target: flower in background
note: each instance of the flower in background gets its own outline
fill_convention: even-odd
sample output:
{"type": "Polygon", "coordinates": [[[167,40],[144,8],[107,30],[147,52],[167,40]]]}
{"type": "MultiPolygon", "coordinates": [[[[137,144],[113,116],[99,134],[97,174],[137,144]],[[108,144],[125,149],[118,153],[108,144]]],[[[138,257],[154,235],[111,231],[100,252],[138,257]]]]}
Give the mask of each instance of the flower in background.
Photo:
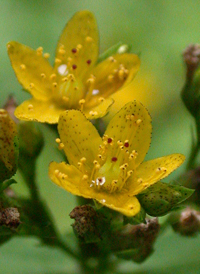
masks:
{"type": "Polygon", "coordinates": [[[135,216],[140,210],[140,204],[136,196],[151,185],[166,177],[183,163],[185,157],[180,154],[174,154],[144,162],[143,161],[150,145],[152,129],[150,115],[144,106],[136,101],[127,104],[113,117],[108,126],[102,139],[95,128],[80,111],[74,110],[65,111],[61,115],[58,124],[58,130],[61,138],[56,140],[61,148],[63,148],[70,164],[51,162],[49,169],[49,176],[53,182],[75,195],[81,196],[94,199],[103,205],[120,212],[127,216],[135,216]]]}
{"type": "Polygon", "coordinates": [[[22,103],[16,110],[15,114],[19,119],[51,123],[57,123],[60,115],[64,110],[71,109],[79,109],[90,119],[95,119],[104,116],[114,101],[109,96],[128,85],[133,79],[139,68],[140,61],[137,55],[128,53],[115,54],[98,63],[98,52],[99,36],[96,21],[92,13],[88,11],[82,11],[75,14],[66,26],[58,42],[54,67],[52,67],[47,59],[49,55],[44,53],[41,46],[36,51],[28,47],[17,42],[12,42],[8,43],[7,47],[12,66],[20,83],[34,97],[22,103]]]}

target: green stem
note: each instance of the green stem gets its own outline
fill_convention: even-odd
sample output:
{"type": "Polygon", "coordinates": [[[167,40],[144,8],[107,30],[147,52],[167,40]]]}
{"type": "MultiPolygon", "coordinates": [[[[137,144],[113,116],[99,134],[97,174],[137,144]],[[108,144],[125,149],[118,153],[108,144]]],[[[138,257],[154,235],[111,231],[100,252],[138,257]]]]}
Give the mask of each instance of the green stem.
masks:
{"type": "Polygon", "coordinates": [[[50,212],[46,205],[42,200],[39,193],[36,182],[36,160],[29,157],[24,157],[22,156],[20,160],[19,167],[21,171],[23,176],[31,195],[30,202],[32,203],[33,213],[30,213],[30,218],[32,218],[33,223],[36,224],[40,231],[39,235],[45,244],[56,246],[62,249],[66,253],[74,258],[79,260],[80,256],[73,251],[69,246],[62,241],[60,236],[56,229],[50,212]]]}

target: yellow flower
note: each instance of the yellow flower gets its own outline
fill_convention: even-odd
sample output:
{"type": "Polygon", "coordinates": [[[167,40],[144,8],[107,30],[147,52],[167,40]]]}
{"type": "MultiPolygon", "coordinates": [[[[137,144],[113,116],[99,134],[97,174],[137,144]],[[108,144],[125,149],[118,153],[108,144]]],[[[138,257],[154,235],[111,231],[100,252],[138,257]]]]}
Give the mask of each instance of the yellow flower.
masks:
{"type": "Polygon", "coordinates": [[[16,109],[15,114],[19,119],[51,123],[57,123],[60,115],[64,110],[71,109],[79,109],[84,112],[87,118],[94,119],[104,116],[114,101],[109,96],[115,92],[123,88],[132,81],[139,68],[140,61],[137,55],[126,53],[114,55],[97,64],[99,37],[96,21],[92,13],[88,11],[82,11],[75,14],[66,26],[57,44],[54,66],[53,68],[47,59],[48,54],[43,54],[43,50],[40,46],[36,51],[28,47],[17,42],[12,42],[8,43],[7,47],[12,66],[20,83],[34,97],[24,102],[16,109]]]}
{"type": "Polygon", "coordinates": [[[129,216],[133,216],[140,211],[140,206],[139,202],[135,196],[148,187],[169,175],[173,171],[183,163],[185,157],[180,154],[174,154],[144,162],[143,161],[150,145],[152,128],[151,123],[151,118],[145,107],[138,102],[134,101],[127,104],[113,117],[108,126],[102,139],[95,128],[80,111],[74,110],[65,111],[60,117],[58,127],[60,138],[56,140],[64,150],[70,164],[51,162],[49,169],[49,175],[52,181],[63,188],[75,195],[81,196],[94,199],[103,205],[120,212],[125,215],[129,216]]]}

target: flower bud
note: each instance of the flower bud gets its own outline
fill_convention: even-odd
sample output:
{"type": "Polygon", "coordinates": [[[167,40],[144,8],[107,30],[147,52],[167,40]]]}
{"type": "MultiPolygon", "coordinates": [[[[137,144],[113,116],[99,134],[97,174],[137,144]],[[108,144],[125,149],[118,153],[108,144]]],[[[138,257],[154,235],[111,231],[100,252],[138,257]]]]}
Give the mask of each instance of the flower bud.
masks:
{"type": "Polygon", "coordinates": [[[93,207],[92,207],[88,205],[84,205],[82,206],[78,206],[74,208],[70,214],[70,219],[75,219],[75,223],[72,226],[75,234],[79,239],[80,240],[85,243],[93,243],[98,242],[102,239],[104,231],[106,226],[105,224],[105,220],[103,215],[96,212],[93,207]]]}
{"type": "Polygon", "coordinates": [[[166,214],[172,210],[176,205],[182,202],[192,195],[194,191],[190,189],[177,185],[173,185],[161,182],[158,182],[148,188],[140,194],[139,193],[138,198],[142,206],[146,212],[148,214],[152,216],[162,216],[166,214]]]}
{"type": "Polygon", "coordinates": [[[13,120],[9,116],[7,111],[3,109],[0,109],[0,152],[1,150],[0,157],[0,182],[2,182],[7,179],[11,177],[16,173],[18,160],[19,151],[18,146],[18,141],[16,125],[13,120]]]}
{"type": "Polygon", "coordinates": [[[19,145],[20,149],[20,155],[24,155],[24,156],[36,158],[38,156],[42,149],[44,144],[43,135],[36,124],[32,122],[20,121],[20,123],[18,125],[19,145]]]}
{"type": "Polygon", "coordinates": [[[146,220],[146,224],[132,225],[128,225],[122,230],[111,233],[111,248],[115,255],[121,258],[134,261],[140,263],[144,261],[153,251],[153,246],[156,239],[158,235],[160,227],[158,223],[158,218],[154,218],[146,220]]]}
{"type": "Polygon", "coordinates": [[[198,212],[188,207],[180,213],[174,213],[170,218],[171,223],[174,230],[182,235],[188,236],[192,236],[198,232],[200,231],[200,212],[198,212]]]}

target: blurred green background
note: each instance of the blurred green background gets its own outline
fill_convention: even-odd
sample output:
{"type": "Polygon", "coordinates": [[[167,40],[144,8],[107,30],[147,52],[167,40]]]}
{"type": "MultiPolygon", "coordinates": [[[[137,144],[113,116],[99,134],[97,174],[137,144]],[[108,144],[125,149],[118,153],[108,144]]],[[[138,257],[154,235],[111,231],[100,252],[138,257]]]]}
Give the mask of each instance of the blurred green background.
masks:
{"type": "MultiPolygon", "coordinates": [[[[0,81],[1,85],[0,100],[2,106],[10,93],[16,96],[18,104],[30,96],[24,92],[17,81],[9,61],[6,51],[6,43],[11,40],[15,40],[35,49],[42,45],[45,52],[49,52],[52,60],[59,35],[67,22],[77,10],[87,9],[93,12],[97,19],[100,35],[100,52],[120,41],[132,45],[132,52],[140,53],[142,63],[141,68],[133,84],[130,99],[136,98],[145,104],[153,117],[153,135],[152,144],[147,157],[149,159],[177,152],[189,155],[191,144],[191,129],[193,125],[193,121],[180,99],[180,91],[184,83],[185,69],[181,55],[186,46],[191,43],[200,43],[200,0],[183,1],[163,0],[158,1],[154,0],[95,0],[39,0],[0,0],[0,35],[1,39],[0,48],[0,81]]],[[[192,273],[200,273],[200,237],[193,239],[186,239],[175,234],[169,229],[158,240],[155,247],[155,253],[143,264],[139,265],[129,262],[122,261],[119,268],[120,273],[127,271],[131,273],[177,273],[181,274],[192,273]]],[[[51,249],[39,246],[38,240],[34,238],[23,239],[15,238],[0,247],[0,273],[76,273],[77,265],[57,249],[51,249]]],[[[53,184],[48,178],[48,163],[52,160],[61,161],[54,141],[57,136],[46,126],[39,125],[45,136],[46,145],[38,162],[38,175],[39,187],[42,195],[47,202],[53,214],[57,225],[63,234],[71,231],[71,222],[68,216],[70,212],[76,204],[75,198],[53,184]]],[[[16,192],[26,196],[26,190],[19,173],[17,179],[19,183],[15,188],[16,192]]],[[[185,163],[179,170],[169,177],[168,181],[176,178],[185,167],[185,163]]],[[[122,94],[117,97],[122,100],[122,94]]]]}

